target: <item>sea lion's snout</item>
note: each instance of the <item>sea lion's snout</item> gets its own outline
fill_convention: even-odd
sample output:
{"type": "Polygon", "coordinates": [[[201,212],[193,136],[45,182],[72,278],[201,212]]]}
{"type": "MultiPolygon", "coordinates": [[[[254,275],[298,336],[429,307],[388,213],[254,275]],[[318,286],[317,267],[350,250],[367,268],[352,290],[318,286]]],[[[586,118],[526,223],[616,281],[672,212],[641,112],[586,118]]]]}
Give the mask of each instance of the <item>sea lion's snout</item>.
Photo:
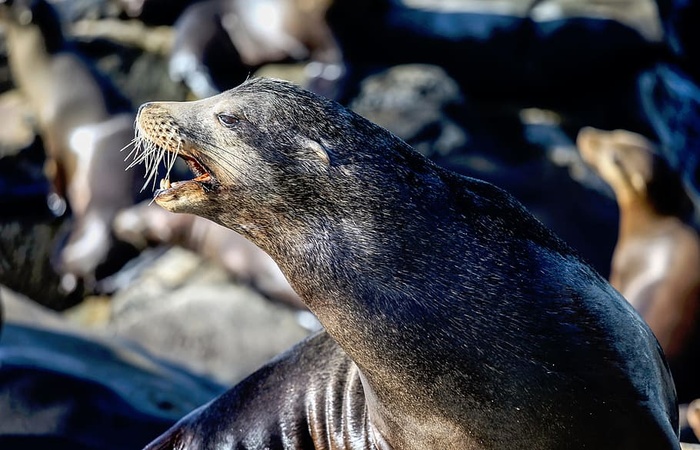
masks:
{"type": "Polygon", "coordinates": [[[624,197],[635,192],[644,196],[647,183],[651,180],[654,163],[655,148],[654,144],[643,136],[626,130],[619,130],[609,131],[586,127],[581,130],[577,138],[577,145],[583,160],[595,170],[601,178],[607,182],[618,194],[624,197]]]}
{"type": "Polygon", "coordinates": [[[584,127],[579,132],[576,139],[576,144],[579,149],[583,159],[590,163],[591,163],[595,160],[596,150],[599,146],[599,134],[597,130],[591,127],[584,127]]]}
{"type": "Polygon", "coordinates": [[[159,168],[162,162],[166,172],[160,182],[159,187],[154,196],[154,201],[168,210],[175,212],[197,212],[199,207],[208,200],[207,193],[213,191],[218,184],[208,168],[201,160],[200,153],[192,148],[191,143],[187,140],[177,117],[177,103],[169,102],[153,102],[142,105],[139,109],[136,120],[136,136],[133,142],[134,148],[129,156],[134,156],[130,168],[141,163],[146,165],[146,181],[144,187],[152,182],[154,187],[159,174],[159,168]],[[193,174],[193,179],[171,183],[170,174],[178,156],[183,159],[193,174]]]}
{"type": "Polygon", "coordinates": [[[182,147],[184,140],[179,132],[180,128],[170,111],[166,103],[146,103],[140,107],[138,113],[136,121],[137,131],[143,133],[143,137],[151,141],[156,145],[168,151],[177,151],[182,147]]]}

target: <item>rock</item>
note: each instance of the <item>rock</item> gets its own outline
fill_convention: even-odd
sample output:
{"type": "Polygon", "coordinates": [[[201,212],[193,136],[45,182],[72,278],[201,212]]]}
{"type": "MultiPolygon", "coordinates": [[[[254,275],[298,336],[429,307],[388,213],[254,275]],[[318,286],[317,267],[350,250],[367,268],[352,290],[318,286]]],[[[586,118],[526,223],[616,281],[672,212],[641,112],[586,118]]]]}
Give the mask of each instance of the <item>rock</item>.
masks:
{"type": "Polygon", "coordinates": [[[242,236],[207,219],[187,214],[174,214],[148,201],[122,211],[115,219],[113,229],[118,239],[128,242],[138,248],[144,248],[148,245],[178,245],[195,252],[206,259],[220,265],[237,281],[251,286],[270,299],[286,303],[292,306],[305,309],[305,306],[293,290],[276,264],[267,254],[242,236]]]}
{"type": "Polygon", "coordinates": [[[696,212],[696,222],[700,225],[700,138],[697,132],[700,127],[700,85],[686,72],[677,66],[660,63],[640,75],[638,82],[641,105],[654,133],[654,141],[659,143],[659,152],[673,169],[679,174],[689,195],[695,204],[696,212]]]}
{"type": "MultiPolygon", "coordinates": [[[[522,0],[503,1],[481,0],[464,1],[406,0],[401,1],[377,0],[336,0],[328,13],[328,21],[339,42],[351,74],[350,93],[356,81],[377,66],[417,63],[438,65],[446,70],[460,85],[468,97],[488,101],[503,101],[512,104],[552,108],[567,108],[572,112],[580,112],[582,105],[600,105],[602,91],[610,97],[610,87],[629,83],[636,73],[659,56],[659,19],[653,0],[608,2],[555,0],[534,2],[522,0]]],[[[619,122],[630,119],[626,108],[621,108],[611,119],[619,122]]]]}
{"type": "Polygon", "coordinates": [[[5,450],[33,448],[71,448],[99,450],[122,450],[126,448],[140,448],[174,423],[178,418],[221,393],[223,387],[205,378],[194,375],[181,368],[154,358],[134,344],[118,338],[106,338],[79,330],[55,313],[41,308],[29,300],[6,289],[0,289],[7,318],[0,337],[0,446],[5,450]]]}
{"type": "Polygon", "coordinates": [[[675,61],[686,71],[692,75],[696,81],[700,81],[700,35],[698,31],[697,24],[700,17],[700,2],[692,0],[657,0],[664,27],[666,44],[675,57],[675,61]]]}
{"type": "Polygon", "coordinates": [[[449,113],[464,107],[464,100],[459,86],[444,70],[436,66],[416,64],[397,66],[368,77],[362,81],[359,93],[349,105],[353,110],[368,119],[389,129],[427,157],[448,155],[465,147],[468,138],[463,127],[452,118],[449,113]]]}
{"type": "Polygon", "coordinates": [[[193,253],[176,247],[169,250],[150,267],[129,287],[115,294],[112,299],[113,305],[112,315],[106,331],[116,336],[128,337],[158,356],[188,367],[194,371],[211,376],[225,384],[232,384],[240,380],[269,359],[287,349],[307,335],[308,331],[297,322],[297,310],[272,303],[250,288],[232,283],[227,273],[215,264],[206,262],[193,253]]]}
{"type": "Polygon", "coordinates": [[[52,309],[60,311],[75,305],[83,300],[83,288],[81,284],[71,291],[66,291],[61,288],[61,278],[54,269],[51,262],[56,244],[69,228],[67,219],[53,218],[47,210],[45,196],[42,196],[43,208],[31,201],[15,202],[16,207],[6,207],[21,217],[4,217],[0,221],[0,283],[31,298],[36,302],[52,309]]]}

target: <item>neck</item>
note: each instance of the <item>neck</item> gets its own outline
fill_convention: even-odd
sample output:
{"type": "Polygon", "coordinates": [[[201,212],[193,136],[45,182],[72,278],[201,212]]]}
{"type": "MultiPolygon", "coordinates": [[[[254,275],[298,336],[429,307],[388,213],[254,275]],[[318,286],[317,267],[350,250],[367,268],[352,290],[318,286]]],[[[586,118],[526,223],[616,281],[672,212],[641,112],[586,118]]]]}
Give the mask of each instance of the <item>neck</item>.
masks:
{"type": "Polygon", "coordinates": [[[369,342],[386,332],[385,328],[391,327],[393,311],[410,306],[414,299],[400,293],[401,278],[406,278],[405,283],[415,285],[413,269],[405,267],[408,263],[418,265],[427,260],[423,255],[426,251],[419,242],[409,243],[405,235],[418,236],[418,224],[401,223],[402,218],[392,217],[389,223],[382,218],[380,205],[373,203],[374,211],[345,209],[338,205],[328,214],[335,218],[349,217],[353,220],[338,220],[310,219],[308,223],[299,223],[294,214],[271,214],[266,218],[258,217],[254,222],[259,225],[235,229],[259,246],[275,260],[294,289],[336,340],[356,361],[362,357],[352,354],[360,342],[369,342]],[[410,249],[410,258],[406,258],[406,249],[410,249]]]}
{"type": "Polygon", "coordinates": [[[643,196],[634,194],[624,196],[618,195],[617,199],[620,211],[619,226],[619,233],[620,239],[637,234],[638,232],[647,228],[651,225],[663,220],[665,216],[660,215],[651,204],[649,200],[643,196]]]}
{"type": "MultiPolygon", "coordinates": [[[[395,365],[393,373],[402,373],[405,369],[437,355],[447,358],[461,358],[460,350],[448,348],[454,343],[440,336],[432,340],[426,336],[427,323],[450,323],[451,314],[461,314],[464,327],[472,308],[465,304],[463,313],[442,309],[439,289],[433,287],[434,283],[443,286],[452,281],[452,275],[435,272],[435,265],[439,260],[449,267],[464,265],[465,254],[459,234],[451,226],[452,218],[438,219],[431,215],[431,224],[422,220],[423,214],[412,214],[408,209],[400,214],[387,215],[388,207],[383,209],[376,198],[372,210],[363,215],[359,210],[335,211],[333,217],[350,217],[354,220],[319,221],[312,226],[296,227],[285,224],[276,230],[269,230],[265,238],[255,240],[278,264],[293,287],[331,335],[358,365],[373,385],[383,384],[381,372],[387,364],[395,365]]],[[[475,290],[479,287],[461,285],[462,291],[475,290]]]]}
{"type": "MultiPolygon", "coordinates": [[[[275,260],[297,292],[336,341],[361,370],[366,388],[381,407],[368,407],[369,414],[379,414],[387,421],[398,422],[392,413],[414,410],[421,421],[437,413],[449,421],[439,427],[450,431],[449,423],[485,430],[492,426],[488,416],[476,409],[465,409],[463,405],[485,400],[475,396],[482,391],[495,404],[508,404],[507,389],[521,389],[519,381],[502,377],[507,371],[524,369],[537,354],[538,347],[523,349],[505,358],[500,337],[515,326],[525,334],[539,332],[540,322],[529,316],[513,316],[510,302],[503,301],[503,286],[508,285],[508,295],[518,299],[531,296],[529,275],[533,270],[580,273],[578,262],[567,258],[571,251],[533,218],[521,210],[511,197],[491,185],[447,174],[436,168],[426,167],[421,177],[430,183],[417,184],[397,177],[403,188],[391,190],[391,182],[359,190],[356,185],[335,191],[357,195],[327,204],[322,203],[325,195],[315,196],[309,214],[319,211],[318,219],[298,219],[303,214],[275,214],[260,218],[261,208],[254,209],[256,220],[224,216],[221,223],[242,232],[275,260]],[[256,228],[236,226],[230,222],[257,224],[256,228]],[[463,390],[464,383],[472,383],[480,389],[463,390]],[[532,265],[533,251],[538,254],[536,269],[532,265]]],[[[562,287],[549,282],[543,295],[559,299],[562,287]]],[[[407,418],[402,429],[411,427],[407,418]]]]}

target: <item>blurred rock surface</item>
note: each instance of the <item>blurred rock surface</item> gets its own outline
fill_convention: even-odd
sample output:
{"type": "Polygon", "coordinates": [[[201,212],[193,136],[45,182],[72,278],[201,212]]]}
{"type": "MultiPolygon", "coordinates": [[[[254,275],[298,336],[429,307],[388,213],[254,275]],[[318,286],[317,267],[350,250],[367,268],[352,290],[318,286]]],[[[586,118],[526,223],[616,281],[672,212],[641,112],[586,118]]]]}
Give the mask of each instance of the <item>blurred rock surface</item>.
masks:
{"type": "Polygon", "coordinates": [[[127,287],[114,295],[111,302],[112,314],[104,329],[106,333],[135,340],[156,355],[178,363],[230,385],[238,381],[274,356],[290,347],[309,333],[297,321],[298,311],[280,304],[274,304],[249,287],[235,284],[224,270],[189,251],[177,247],[168,250],[127,287]]]}
{"type": "Polygon", "coordinates": [[[127,448],[140,448],[166,429],[183,415],[222,392],[223,386],[193,374],[182,368],[153,357],[134,344],[118,338],[109,338],[85,331],[69,323],[57,313],[45,309],[30,300],[4,288],[0,288],[4,308],[5,320],[0,338],[0,446],[5,450],[36,448],[87,448],[97,450],[121,450],[127,448]]]}

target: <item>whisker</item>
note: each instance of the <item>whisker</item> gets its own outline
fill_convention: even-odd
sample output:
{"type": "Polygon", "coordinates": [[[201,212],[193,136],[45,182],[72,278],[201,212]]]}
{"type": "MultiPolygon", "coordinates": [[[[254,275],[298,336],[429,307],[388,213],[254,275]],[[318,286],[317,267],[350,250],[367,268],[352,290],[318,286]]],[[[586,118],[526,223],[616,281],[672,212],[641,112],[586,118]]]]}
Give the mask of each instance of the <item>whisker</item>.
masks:
{"type": "MultiPolygon", "coordinates": [[[[142,192],[152,181],[152,190],[155,190],[158,176],[158,167],[166,158],[168,151],[164,148],[158,146],[154,142],[143,136],[142,130],[136,125],[134,139],[126,147],[133,146],[130,152],[125,159],[133,158],[127,167],[127,170],[135,167],[140,164],[144,164],[145,168],[144,175],[145,181],[141,189],[142,192]]],[[[167,156],[167,161],[163,163],[167,171],[168,177],[173,167],[177,152],[173,152],[176,154],[167,156]]]]}
{"type": "Polygon", "coordinates": [[[171,130],[168,137],[170,140],[175,139],[177,140],[177,145],[174,151],[169,155],[169,159],[166,167],[166,171],[165,180],[168,181],[170,180],[170,174],[176,162],[178,156],[182,147],[182,140],[177,138],[175,131],[171,130]]]}
{"type": "MultiPolygon", "coordinates": [[[[132,154],[142,150],[142,153],[133,155],[134,159],[127,168],[132,168],[137,165],[143,163],[149,159],[151,150],[149,147],[149,143],[142,140],[138,140],[132,154]]],[[[148,163],[145,164],[148,166],[148,163]]]]}
{"type": "MultiPolygon", "coordinates": [[[[128,148],[128,147],[136,145],[137,139],[135,136],[130,142],[120,149],[120,152],[122,152],[128,148]]],[[[126,157],[128,158],[134,150],[132,149],[128,156],[126,157]]]]}
{"type": "MultiPolygon", "coordinates": [[[[127,166],[127,170],[142,164],[144,165],[144,183],[141,189],[143,191],[152,184],[152,190],[156,190],[158,180],[159,168],[162,162],[164,169],[164,180],[168,182],[177,162],[177,158],[182,152],[184,141],[176,129],[168,129],[165,136],[159,137],[159,142],[164,142],[167,148],[157,144],[152,140],[137,123],[135,127],[135,138],[121,150],[131,148],[124,161],[130,160],[127,166]]],[[[216,156],[239,160],[249,166],[255,163],[250,157],[246,158],[245,154],[233,153],[212,142],[208,143],[214,148],[216,156]]],[[[236,165],[225,169],[233,176],[239,177],[243,175],[241,171],[235,169],[236,165]]]]}
{"type": "MultiPolygon", "coordinates": [[[[229,157],[236,160],[240,161],[248,166],[253,166],[254,162],[251,158],[247,158],[241,155],[242,154],[232,153],[231,151],[220,146],[215,143],[209,143],[213,148],[220,151],[221,153],[220,157],[229,157]]],[[[225,165],[221,165],[221,169],[229,173],[234,178],[240,177],[244,175],[243,171],[236,170],[236,166],[232,164],[227,164],[225,165]]]]}
{"type": "Polygon", "coordinates": [[[143,191],[152,179],[152,190],[155,191],[156,187],[157,180],[158,174],[158,167],[165,157],[167,150],[163,148],[158,147],[153,144],[153,146],[155,149],[154,158],[150,160],[150,169],[147,165],[147,170],[149,170],[148,176],[142,188],[143,191]]]}
{"type": "Polygon", "coordinates": [[[142,150],[141,146],[145,145],[143,141],[137,141],[134,148],[124,161],[133,156],[133,160],[127,167],[128,170],[144,162],[148,157],[148,151],[150,150],[145,149],[143,153],[135,155],[134,154],[142,150]]]}

